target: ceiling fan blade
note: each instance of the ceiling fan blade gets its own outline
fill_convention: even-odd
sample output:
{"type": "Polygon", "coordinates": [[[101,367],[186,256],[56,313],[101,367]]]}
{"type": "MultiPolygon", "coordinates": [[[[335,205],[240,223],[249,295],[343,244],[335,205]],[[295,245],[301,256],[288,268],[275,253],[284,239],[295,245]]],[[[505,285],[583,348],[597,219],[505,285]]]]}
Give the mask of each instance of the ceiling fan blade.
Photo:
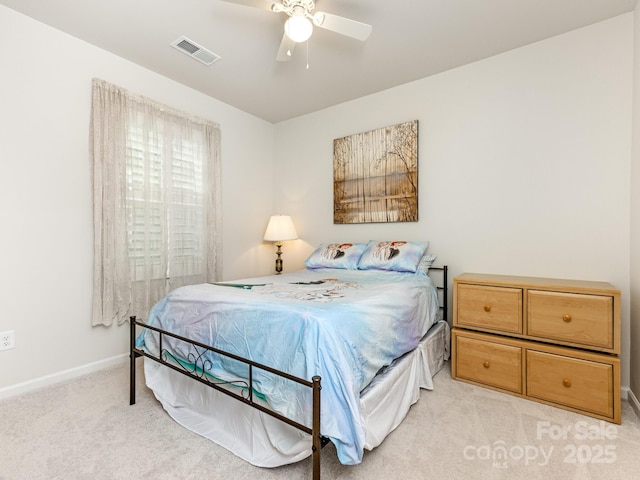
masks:
{"type": "Polygon", "coordinates": [[[313,22],[316,26],[347,36],[354,38],[358,40],[365,41],[369,36],[372,30],[372,26],[367,24],[339,16],[323,12],[316,12],[313,16],[313,22]]]}
{"type": "Polygon", "coordinates": [[[292,40],[284,33],[282,39],[276,58],[277,61],[289,61],[291,58],[296,45],[296,43],[292,40]]]}
{"type": "Polygon", "coordinates": [[[268,0],[220,0],[230,3],[240,4],[243,5],[271,11],[275,11],[274,9],[274,5],[280,5],[279,3],[268,0]]]}

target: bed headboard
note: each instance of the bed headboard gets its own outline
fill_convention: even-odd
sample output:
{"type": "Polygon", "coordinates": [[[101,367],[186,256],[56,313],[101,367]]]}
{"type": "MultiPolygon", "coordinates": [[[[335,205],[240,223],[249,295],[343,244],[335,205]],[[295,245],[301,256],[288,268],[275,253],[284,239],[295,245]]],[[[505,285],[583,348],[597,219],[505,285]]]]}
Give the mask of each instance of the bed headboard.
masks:
{"type": "Polygon", "coordinates": [[[440,305],[440,309],[442,313],[442,319],[448,322],[448,266],[446,265],[439,267],[433,266],[429,267],[428,274],[436,286],[439,294],[440,305]]]}

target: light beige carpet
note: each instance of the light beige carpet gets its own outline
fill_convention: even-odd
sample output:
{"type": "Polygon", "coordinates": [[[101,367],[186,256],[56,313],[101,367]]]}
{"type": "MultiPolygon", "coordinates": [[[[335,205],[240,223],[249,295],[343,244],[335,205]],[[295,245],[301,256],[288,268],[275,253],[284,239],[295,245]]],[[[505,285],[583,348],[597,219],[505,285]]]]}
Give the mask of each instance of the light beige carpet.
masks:
{"type": "MultiPolygon", "coordinates": [[[[640,479],[640,421],[627,403],[623,402],[622,425],[614,425],[587,417],[451,380],[448,365],[435,378],[435,391],[422,391],[421,401],[414,405],[403,423],[378,448],[366,453],[360,466],[344,466],[339,463],[332,444],[322,450],[322,479],[435,479],[442,480],[473,479],[576,479],[640,479]]],[[[142,360],[138,360],[139,383],[136,406],[128,406],[128,368],[124,365],[34,392],[0,401],[0,480],[153,479],[236,480],[311,479],[310,460],[274,469],[255,468],[213,443],[181,427],[169,417],[142,382],[142,360]]]]}

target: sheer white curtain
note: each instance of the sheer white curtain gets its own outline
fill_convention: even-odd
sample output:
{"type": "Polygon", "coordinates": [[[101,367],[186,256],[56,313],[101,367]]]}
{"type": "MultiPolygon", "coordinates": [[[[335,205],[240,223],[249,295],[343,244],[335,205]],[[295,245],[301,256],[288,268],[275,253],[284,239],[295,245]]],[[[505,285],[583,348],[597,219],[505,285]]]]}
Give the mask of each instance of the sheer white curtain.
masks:
{"type": "Polygon", "coordinates": [[[217,124],[184,114],[146,98],[134,95],[119,87],[95,78],[93,82],[90,134],[90,152],[92,168],[94,223],[93,325],[122,324],[131,314],[145,319],[151,307],[169,291],[182,285],[217,281],[221,272],[220,130],[217,124]]]}

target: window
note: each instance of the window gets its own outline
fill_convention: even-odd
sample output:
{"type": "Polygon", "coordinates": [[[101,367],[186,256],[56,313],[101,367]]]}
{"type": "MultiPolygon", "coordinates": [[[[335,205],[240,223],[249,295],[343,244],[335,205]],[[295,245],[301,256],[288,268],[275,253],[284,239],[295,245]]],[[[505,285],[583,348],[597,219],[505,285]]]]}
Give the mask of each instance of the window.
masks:
{"type": "Polygon", "coordinates": [[[173,110],[143,97],[133,96],[123,89],[95,79],[92,106],[91,139],[95,245],[94,266],[94,303],[93,324],[111,325],[113,318],[122,324],[130,314],[145,318],[150,308],[169,291],[183,285],[216,281],[220,272],[219,226],[220,222],[220,195],[219,126],[173,110]]]}
{"type": "Polygon", "coordinates": [[[133,279],[145,278],[145,267],[151,265],[151,279],[169,278],[173,275],[182,276],[199,276],[206,270],[205,233],[206,226],[205,197],[205,162],[202,135],[192,135],[191,140],[173,141],[169,146],[171,152],[163,152],[163,132],[152,131],[145,135],[143,127],[130,125],[127,137],[127,207],[130,271],[133,279]],[[164,263],[165,251],[169,252],[164,263]]]}

